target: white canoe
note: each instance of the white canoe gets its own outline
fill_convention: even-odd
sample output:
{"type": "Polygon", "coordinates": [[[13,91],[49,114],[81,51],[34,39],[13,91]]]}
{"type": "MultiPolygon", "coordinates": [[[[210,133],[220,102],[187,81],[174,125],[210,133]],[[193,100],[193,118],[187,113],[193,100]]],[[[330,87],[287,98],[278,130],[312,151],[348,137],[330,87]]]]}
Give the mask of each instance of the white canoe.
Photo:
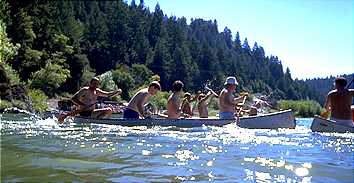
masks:
{"type": "Polygon", "coordinates": [[[120,118],[100,119],[96,119],[81,117],[75,117],[73,122],[80,123],[88,123],[105,124],[127,126],[174,126],[184,128],[189,128],[205,126],[223,126],[228,124],[235,123],[239,126],[245,128],[267,129],[288,128],[295,128],[296,125],[292,110],[286,110],[282,111],[263,115],[248,117],[241,117],[238,123],[237,120],[232,120],[213,118],[197,118],[175,119],[177,120],[169,119],[158,119],[154,118],[146,119],[126,119],[120,118]]]}
{"type": "Polygon", "coordinates": [[[319,116],[315,116],[312,123],[311,128],[312,131],[315,132],[333,132],[342,133],[349,132],[354,133],[354,127],[345,126],[340,124],[336,123],[336,121],[331,120],[323,118],[319,116]]]}

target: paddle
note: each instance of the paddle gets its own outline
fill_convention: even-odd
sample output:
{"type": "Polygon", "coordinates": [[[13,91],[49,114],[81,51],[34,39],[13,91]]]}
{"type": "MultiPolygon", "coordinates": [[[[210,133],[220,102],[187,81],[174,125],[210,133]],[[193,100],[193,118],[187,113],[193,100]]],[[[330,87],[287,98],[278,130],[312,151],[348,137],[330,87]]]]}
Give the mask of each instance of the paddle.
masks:
{"type": "MultiPolygon", "coordinates": [[[[98,103],[101,103],[102,101],[103,100],[98,100],[93,103],[80,109],[76,109],[72,111],[58,117],[58,121],[59,123],[63,123],[65,119],[69,116],[74,116],[78,114],[87,110],[98,103]]],[[[109,98],[119,93],[121,93],[121,89],[119,89],[115,92],[114,92],[111,94],[107,96],[109,98]]]]}

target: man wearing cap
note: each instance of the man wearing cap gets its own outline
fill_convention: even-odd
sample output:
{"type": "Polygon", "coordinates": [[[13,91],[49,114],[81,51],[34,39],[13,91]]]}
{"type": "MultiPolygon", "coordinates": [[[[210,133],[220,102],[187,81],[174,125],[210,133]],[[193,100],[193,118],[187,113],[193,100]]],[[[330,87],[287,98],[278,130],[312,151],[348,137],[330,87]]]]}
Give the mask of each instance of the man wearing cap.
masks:
{"type": "Polygon", "coordinates": [[[129,103],[123,113],[123,118],[135,119],[139,119],[139,115],[141,118],[145,118],[146,116],[146,114],[144,108],[144,104],[148,101],[149,97],[150,97],[157,94],[157,92],[161,90],[161,86],[160,85],[157,81],[152,81],[154,82],[151,82],[148,88],[145,88],[138,91],[129,102],[129,103]]]}
{"type": "Polygon", "coordinates": [[[219,96],[219,118],[222,119],[233,119],[235,118],[235,114],[236,112],[235,107],[239,101],[245,100],[243,99],[248,96],[248,93],[246,93],[241,96],[237,98],[234,97],[233,93],[235,90],[238,83],[235,77],[227,77],[227,78],[224,84],[225,86],[223,90],[221,92],[219,96]]]}

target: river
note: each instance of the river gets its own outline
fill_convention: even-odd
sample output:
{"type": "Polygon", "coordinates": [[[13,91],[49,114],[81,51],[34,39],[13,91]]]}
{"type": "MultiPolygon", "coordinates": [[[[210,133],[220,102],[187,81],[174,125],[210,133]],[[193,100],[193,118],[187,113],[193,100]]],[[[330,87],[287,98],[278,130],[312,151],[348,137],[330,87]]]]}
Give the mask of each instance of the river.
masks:
{"type": "Polygon", "coordinates": [[[172,127],[127,127],[108,125],[83,125],[71,123],[58,125],[54,119],[35,120],[25,116],[2,114],[1,119],[1,182],[196,182],[330,182],[353,182],[354,167],[353,154],[354,150],[353,145],[354,135],[349,133],[344,134],[330,133],[313,133],[310,129],[312,119],[306,118],[297,118],[297,129],[264,130],[242,129],[232,124],[222,127],[203,127],[187,129],[172,127]]]}

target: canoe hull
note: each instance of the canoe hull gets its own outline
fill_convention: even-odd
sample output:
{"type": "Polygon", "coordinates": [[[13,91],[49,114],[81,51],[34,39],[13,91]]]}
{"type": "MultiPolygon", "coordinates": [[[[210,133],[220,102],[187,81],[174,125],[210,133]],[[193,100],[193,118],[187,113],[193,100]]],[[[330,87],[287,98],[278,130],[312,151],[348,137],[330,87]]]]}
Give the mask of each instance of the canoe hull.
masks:
{"type": "Polygon", "coordinates": [[[315,116],[312,123],[311,128],[312,131],[315,132],[329,132],[344,133],[349,132],[354,133],[354,127],[352,127],[341,125],[332,120],[325,119],[319,116],[315,116]]]}
{"type": "Polygon", "coordinates": [[[287,110],[283,111],[267,114],[262,115],[245,117],[241,117],[239,122],[238,125],[239,126],[243,128],[264,129],[265,129],[288,128],[293,129],[296,127],[296,123],[293,112],[290,110],[287,110]]]}
{"type": "Polygon", "coordinates": [[[157,119],[153,118],[149,119],[124,119],[120,118],[102,119],[96,119],[81,117],[75,117],[73,122],[80,123],[88,123],[105,124],[127,126],[149,126],[147,127],[156,126],[174,126],[184,128],[189,128],[205,126],[222,126],[230,124],[235,123],[241,127],[246,128],[259,128],[266,129],[289,128],[295,128],[295,121],[291,110],[290,110],[273,113],[265,115],[250,117],[242,117],[238,120],[234,119],[228,120],[224,119],[210,118],[199,118],[177,119],[157,119]]]}

